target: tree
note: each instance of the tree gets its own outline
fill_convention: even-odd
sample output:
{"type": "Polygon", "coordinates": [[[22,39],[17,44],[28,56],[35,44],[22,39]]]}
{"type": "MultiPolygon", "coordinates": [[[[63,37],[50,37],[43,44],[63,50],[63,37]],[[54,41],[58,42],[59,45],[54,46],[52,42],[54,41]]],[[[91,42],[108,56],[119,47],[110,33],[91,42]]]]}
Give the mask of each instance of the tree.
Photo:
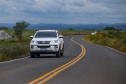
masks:
{"type": "Polygon", "coordinates": [[[105,27],[104,30],[116,30],[116,28],[112,27],[105,27]]]}
{"type": "Polygon", "coordinates": [[[109,27],[105,27],[104,30],[109,30],[109,27]]]}
{"type": "Polygon", "coordinates": [[[2,26],[4,27],[0,27],[0,29],[10,29],[8,27],[2,26]]]}
{"type": "Polygon", "coordinates": [[[123,31],[120,29],[115,29],[118,31],[123,31]]]}
{"type": "Polygon", "coordinates": [[[71,28],[67,29],[70,30],[74,30],[71,28]]]}
{"type": "Polygon", "coordinates": [[[110,30],[116,30],[114,27],[110,27],[110,30]]]}
{"type": "Polygon", "coordinates": [[[23,31],[25,31],[27,26],[31,25],[30,24],[30,23],[23,21],[19,22],[16,22],[16,26],[13,26],[13,28],[15,32],[13,33],[18,37],[16,38],[22,39],[22,35],[23,31]]]}

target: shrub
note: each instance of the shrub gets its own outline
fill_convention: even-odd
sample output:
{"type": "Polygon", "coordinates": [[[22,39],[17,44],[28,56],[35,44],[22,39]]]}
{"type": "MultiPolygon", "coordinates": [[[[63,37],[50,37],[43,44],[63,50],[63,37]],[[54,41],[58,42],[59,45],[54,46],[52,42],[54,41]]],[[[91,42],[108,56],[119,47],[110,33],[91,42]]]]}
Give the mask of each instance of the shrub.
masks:
{"type": "Polygon", "coordinates": [[[126,37],[123,41],[124,44],[126,44],[126,37]]]}
{"type": "Polygon", "coordinates": [[[74,30],[71,28],[67,29],[70,30],[74,30]]]}
{"type": "Polygon", "coordinates": [[[111,30],[122,31],[121,29],[117,29],[113,27],[105,27],[104,30],[111,30]]]}
{"type": "Polygon", "coordinates": [[[8,48],[0,48],[0,52],[1,58],[3,60],[7,59],[6,60],[12,59],[18,56],[24,55],[30,52],[29,47],[29,45],[23,45],[25,46],[21,45],[14,45],[16,46],[12,46],[8,48]]]}
{"type": "Polygon", "coordinates": [[[13,28],[15,32],[13,33],[18,37],[16,38],[22,39],[22,34],[25,29],[26,31],[26,27],[30,25],[30,23],[23,21],[22,22],[18,22],[17,21],[16,26],[13,27],[13,28]]]}
{"type": "Polygon", "coordinates": [[[0,27],[0,30],[9,29],[8,27],[2,26],[4,27],[0,27]]]}
{"type": "Polygon", "coordinates": [[[112,47],[118,50],[126,53],[126,32],[115,31],[111,30],[112,31],[108,31],[108,33],[103,32],[105,33],[101,33],[102,35],[104,36],[100,38],[99,36],[98,38],[98,34],[100,34],[98,33],[95,35],[90,35],[86,36],[86,38],[85,39],[90,42],[103,45],[112,47]]]}
{"type": "Polygon", "coordinates": [[[108,37],[111,38],[120,38],[121,36],[121,32],[119,31],[109,31],[108,33],[108,37]]]}

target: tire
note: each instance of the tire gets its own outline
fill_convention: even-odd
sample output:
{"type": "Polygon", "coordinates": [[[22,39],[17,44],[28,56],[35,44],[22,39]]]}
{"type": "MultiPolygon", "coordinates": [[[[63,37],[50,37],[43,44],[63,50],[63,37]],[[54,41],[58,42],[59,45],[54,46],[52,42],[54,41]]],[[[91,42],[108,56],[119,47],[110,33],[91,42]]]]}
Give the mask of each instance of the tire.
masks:
{"type": "Polygon", "coordinates": [[[64,44],[63,46],[63,50],[62,48],[61,56],[64,56],[64,44]]]}
{"type": "Polygon", "coordinates": [[[61,56],[64,56],[64,52],[61,52],[61,56]]]}
{"type": "Polygon", "coordinates": [[[36,54],[37,57],[40,57],[40,54],[36,54]]]}
{"type": "Polygon", "coordinates": [[[35,58],[35,55],[32,51],[31,54],[30,52],[31,58],[35,58]]]}
{"type": "Polygon", "coordinates": [[[61,54],[59,50],[56,54],[56,57],[59,58],[61,54]]]}

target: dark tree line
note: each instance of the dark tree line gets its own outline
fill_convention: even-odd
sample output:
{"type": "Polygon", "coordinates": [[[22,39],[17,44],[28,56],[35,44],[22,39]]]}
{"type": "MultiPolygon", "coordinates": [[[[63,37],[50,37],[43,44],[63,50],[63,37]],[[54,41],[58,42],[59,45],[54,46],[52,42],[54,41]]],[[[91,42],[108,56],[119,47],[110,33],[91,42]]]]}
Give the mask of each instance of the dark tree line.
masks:
{"type": "Polygon", "coordinates": [[[113,27],[105,27],[104,30],[112,30],[123,31],[121,29],[117,29],[113,27]]]}
{"type": "Polygon", "coordinates": [[[4,27],[0,27],[1,30],[4,29],[2,30],[6,29],[10,29],[8,27],[2,26],[4,27]]]}

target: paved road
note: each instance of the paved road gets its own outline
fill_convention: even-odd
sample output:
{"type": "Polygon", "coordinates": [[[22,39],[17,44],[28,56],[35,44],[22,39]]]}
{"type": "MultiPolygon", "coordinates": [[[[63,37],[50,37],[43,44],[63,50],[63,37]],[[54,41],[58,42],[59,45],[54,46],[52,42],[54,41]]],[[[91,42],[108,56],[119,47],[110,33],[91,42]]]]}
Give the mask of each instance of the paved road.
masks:
{"type": "MultiPolygon", "coordinates": [[[[78,59],[76,63],[72,62],[71,66],[69,66],[64,70],[63,70],[49,80],[44,83],[45,84],[126,84],[126,55],[122,54],[118,52],[103,46],[98,45],[89,43],[82,41],[82,37],[85,37],[83,36],[78,36],[74,38],[73,39],[73,40],[80,44],[82,44],[81,46],[75,43],[70,40],[73,36],[66,36],[65,38],[64,36],[65,44],[65,53],[64,57],[59,58],[55,58],[55,56],[44,56],[40,58],[26,58],[13,61],[10,62],[0,63],[0,84],[26,84],[31,82],[34,80],[35,80],[49,72],[69,62],[72,60],[77,58],[77,59],[81,58],[79,61],[78,59]],[[85,50],[83,50],[84,48],[84,46],[86,50],[86,54],[84,54],[85,50]],[[80,55],[85,57],[77,57],[80,55]]],[[[43,80],[38,80],[37,83],[42,81],[43,80]]]]}

